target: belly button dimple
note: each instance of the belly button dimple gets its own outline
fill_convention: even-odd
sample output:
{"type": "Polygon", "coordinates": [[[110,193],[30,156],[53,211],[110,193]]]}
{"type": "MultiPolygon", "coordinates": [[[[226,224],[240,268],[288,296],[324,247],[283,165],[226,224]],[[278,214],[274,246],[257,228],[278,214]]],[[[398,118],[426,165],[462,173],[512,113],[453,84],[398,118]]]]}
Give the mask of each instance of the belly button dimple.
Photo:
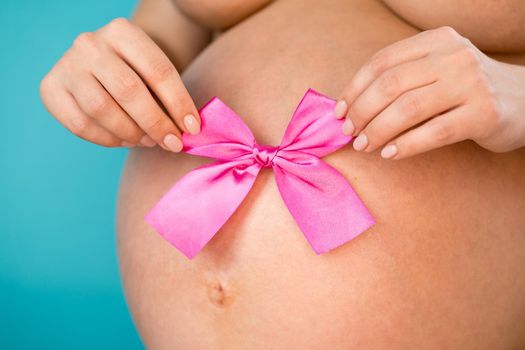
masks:
{"type": "Polygon", "coordinates": [[[207,294],[209,299],[215,307],[224,308],[230,306],[234,301],[234,297],[231,290],[227,289],[220,281],[212,281],[208,283],[208,287],[207,294]]]}

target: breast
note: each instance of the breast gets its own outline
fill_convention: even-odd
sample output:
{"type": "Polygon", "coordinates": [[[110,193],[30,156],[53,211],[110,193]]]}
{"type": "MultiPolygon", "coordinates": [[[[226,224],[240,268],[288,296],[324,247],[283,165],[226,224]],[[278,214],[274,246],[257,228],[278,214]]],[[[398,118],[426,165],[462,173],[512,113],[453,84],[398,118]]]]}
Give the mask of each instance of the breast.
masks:
{"type": "MultiPolygon", "coordinates": [[[[314,253],[284,205],[270,170],[264,168],[245,201],[196,258],[190,261],[144,223],[143,216],[175,182],[192,169],[211,160],[150,149],[132,150],[123,173],[118,210],[118,246],[123,281],[129,306],[142,337],[149,348],[263,348],[267,347],[317,349],[332,348],[518,348],[524,345],[525,309],[525,278],[516,267],[525,265],[525,177],[525,150],[495,155],[468,141],[395,163],[381,160],[378,154],[358,154],[348,147],[323,158],[347,178],[377,221],[375,226],[352,241],[322,256],[314,253]]],[[[278,145],[295,106],[309,86],[334,98],[369,55],[390,43],[416,33],[415,29],[400,20],[380,3],[368,1],[291,1],[273,3],[225,33],[206,49],[184,73],[185,83],[199,106],[216,94],[241,116],[261,144],[278,145]]]]}
{"type": "Polygon", "coordinates": [[[219,30],[223,30],[236,24],[242,20],[248,17],[262,8],[272,2],[272,0],[201,0],[197,1],[189,0],[172,0],[180,10],[190,18],[199,23],[207,27],[219,30]]]}
{"type": "Polygon", "coordinates": [[[408,22],[423,30],[435,28],[442,26],[451,26],[464,36],[468,38],[480,49],[492,52],[525,52],[525,7],[522,0],[505,0],[483,1],[462,0],[458,1],[450,0],[425,0],[421,1],[407,0],[383,0],[391,9],[408,22]]]}

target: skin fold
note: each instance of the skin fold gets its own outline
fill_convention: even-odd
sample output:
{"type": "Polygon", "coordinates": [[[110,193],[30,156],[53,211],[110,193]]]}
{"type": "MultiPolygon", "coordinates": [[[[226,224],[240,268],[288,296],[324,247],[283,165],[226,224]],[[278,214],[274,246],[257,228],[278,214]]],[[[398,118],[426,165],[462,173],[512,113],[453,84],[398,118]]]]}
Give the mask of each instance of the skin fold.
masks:
{"type": "Polygon", "coordinates": [[[408,1],[341,0],[221,1],[145,0],[140,3],[131,21],[117,19],[94,33],[84,35],[42,81],[42,97],[51,113],[79,136],[104,146],[143,145],[131,148],[121,179],[117,221],[118,250],[122,280],[129,309],[147,349],[519,349],[525,347],[525,278],[520,267],[525,265],[525,150],[520,146],[519,127],[521,80],[525,58],[518,28],[525,21],[514,1],[499,1],[489,12],[481,1],[408,1]],[[271,172],[263,169],[245,201],[203,250],[190,261],[147,225],[143,218],[164,193],[188,171],[211,160],[176,152],[178,145],[165,138],[189,131],[183,117],[194,112],[216,94],[241,116],[261,144],[277,145],[300,98],[309,87],[348,103],[343,114],[354,123],[354,132],[368,132],[371,148],[358,152],[350,145],[323,158],[347,178],[378,223],[349,243],[321,256],[314,254],[281,199],[271,172]],[[434,118],[431,109],[411,117],[416,123],[399,124],[396,135],[389,128],[405,115],[392,113],[383,127],[371,128],[381,119],[382,105],[392,105],[412,88],[395,89],[388,98],[369,90],[384,73],[407,64],[402,79],[425,79],[425,73],[443,83],[441,92],[460,99],[486,126],[487,135],[473,130],[469,113],[437,143],[400,145],[396,162],[381,158],[381,149],[408,129],[414,132],[434,118]],[[411,47],[398,51],[425,50],[430,68],[415,75],[420,58],[391,62],[369,75],[366,68],[379,51],[394,47],[398,42],[411,47]],[[104,89],[86,89],[81,97],[71,83],[80,76],[101,78],[104,89]],[[507,108],[486,114],[478,108],[488,108],[486,94],[499,98],[507,108]],[[110,67],[134,72],[129,80],[110,67]],[[358,101],[365,95],[377,96],[364,103],[358,101]],[[115,65],[102,68],[107,59],[115,65]]]}

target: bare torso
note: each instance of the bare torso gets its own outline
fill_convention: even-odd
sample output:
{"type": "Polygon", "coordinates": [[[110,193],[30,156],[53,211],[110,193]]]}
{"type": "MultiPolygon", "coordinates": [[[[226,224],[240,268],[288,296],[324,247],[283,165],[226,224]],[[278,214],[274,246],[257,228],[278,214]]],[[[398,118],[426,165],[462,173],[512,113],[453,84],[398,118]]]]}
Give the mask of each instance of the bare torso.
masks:
{"type": "MultiPolygon", "coordinates": [[[[503,154],[487,152],[469,140],[401,161],[384,161],[375,153],[358,153],[347,147],[324,158],[344,174],[377,220],[377,224],[359,237],[329,253],[317,256],[311,249],[280,198],[271,171],[263,170],[250,194],[230,220],[191,262],[145,223],[143,216],[182,175],[209,160],[155,149],[132,150],[123,174],[118,211],[118,246],[123,281],[130,310],[145,344],[152,349],[236,349],[240,348],[317,349],[444,349],[516,349],[525,347],[525,259],[525,149],[503,154]]],[[[227,23],[231,28],[221,35],[184,71],[183,78],[198,107],[216,94],[242,117],[262,144],[278,144],[296,104],[309,86],[336,98],[358,68],[377,50],[419,32],[380,2],[355,0],[311,1],[277,1],[264,7],[259,0],[255,12],[239,23],[227,23]]],[[[190,1],[179,1],[191,13],[190,1]]]]}

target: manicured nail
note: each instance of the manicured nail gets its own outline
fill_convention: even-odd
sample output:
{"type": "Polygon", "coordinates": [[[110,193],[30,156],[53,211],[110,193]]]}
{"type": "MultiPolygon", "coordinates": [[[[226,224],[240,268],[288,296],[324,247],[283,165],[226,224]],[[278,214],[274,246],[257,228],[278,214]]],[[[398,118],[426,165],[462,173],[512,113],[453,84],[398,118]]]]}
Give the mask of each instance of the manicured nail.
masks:
{"type": "Polygon", "coordinates": [[[381,152],[381,157],[387,159],[391,158],[396,155],[398,151],[396,146],[394,145],[388,145],[384,147],[381,152]]]}
{"type": "Polygon", "coordinates": [[[361,151],[365,149],[366,148],[368,144],[368,140],[366,135],[365,134],[361,134],[354,140],[353,144],[353,148],[357,151],[361,151]]]}
{"type": "Polygon", "coordinates": [[[143,145],[147,147],[154,147],[156,144],[156,142],[147,135],[145,135],[141,138],[140,143],[143,145]]]}
{"type": "Polygon", "coordinates": [[[355,129],[355,128],[351,120],[352,119],[347,118],[344,122],[342,128],[344,134],[348,135],[352,135],[355,129]]]}
{"type": "Polygon", "coordinates": [[[124,141],[121,143],[122,148],[123,147],[134,147],[135,145],[131,143],[124,141]]]}
{"type": "Polygon", "coordinates": [[[334,113],[337,118],[339,119],[343,118],[346,114],[348,110],[348,105],[345,100],[339,100],[336,104],[334,109],[334,113]]]}
{"type": "Polygon", "coordinates": [[[179,138],[172,134],[167,134],[169,135],[166,135],[163,141],[166,146],[170,151],[175,152],[179,152],[182,150],[183,146],[181,141],[179,138]]]}
{"type": "Polygon", "coordinates": [[[191,134],[195,134],[199,133],[200,129],[199,123],[197,121],[193,115],[189,114],[183,118],[183,120],[184,124],[189,132],[191,134]]]}

